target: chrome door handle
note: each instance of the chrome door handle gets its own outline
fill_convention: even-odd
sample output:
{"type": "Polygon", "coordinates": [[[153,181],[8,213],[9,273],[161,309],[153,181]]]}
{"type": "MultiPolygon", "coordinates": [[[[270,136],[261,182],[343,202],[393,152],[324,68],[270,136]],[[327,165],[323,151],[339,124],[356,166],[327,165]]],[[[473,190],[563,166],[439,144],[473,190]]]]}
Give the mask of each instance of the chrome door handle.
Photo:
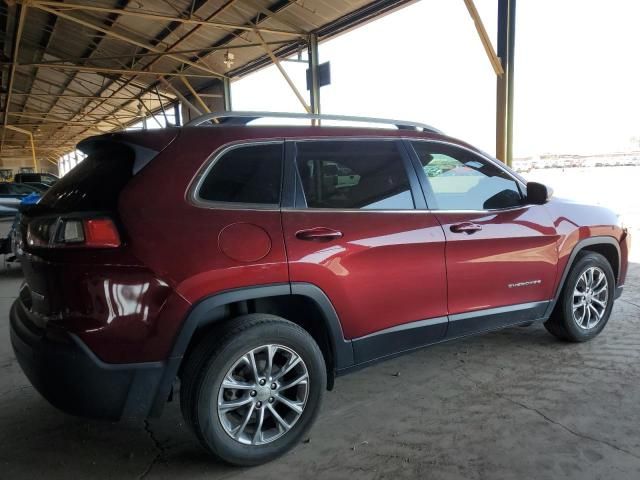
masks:
{"type": "Polygon", "coordinates": [[[296,233],[296,238],[301,240],[314,241],[324,242],[342,238],[343,235],[342,232],[332,229],[324,227],[316,227],[314,228],[301,230],[296,233]]]}
{"type": "Polygon", "coordinates": [[[478,231],[482,230],[482,226],[472,222],[463,222],[461,223],[452,225],[450,228],[451,231],[455,233],[461,233],[472,234],[478,231]]]}

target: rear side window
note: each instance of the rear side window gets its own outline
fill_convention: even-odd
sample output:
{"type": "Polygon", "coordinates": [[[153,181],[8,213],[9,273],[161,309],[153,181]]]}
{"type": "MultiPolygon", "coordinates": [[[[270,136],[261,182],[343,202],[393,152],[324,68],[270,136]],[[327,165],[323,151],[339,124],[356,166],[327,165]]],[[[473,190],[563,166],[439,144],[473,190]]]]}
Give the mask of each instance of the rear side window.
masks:
{"type": "Polygon", "coordinates": [[[351,209],[373,209],[390,210],[414,209],[414,203],[407,174],[402,157],[395,141],[309,141],[297,143],[296,162],[308,208],[351,209]]]}
{"type": "Polygon", "coordinates": [[[280,204],[280,197],[283,157],[283,146],[281,142],[271,144],[259,144],[236,147],[228,151],[215,161],[203,180],[198,192],[199,199],[214,202],[265,205],[273,206],[280,204]]]}
{"type": "Polygon", "coordinates": [[[131,148],[123,144],[104,142],[97,142],[87,157],[51,187],[40,200],[39,206],[56,211],[65,212],[88,211],[111,211],[116,209],[119,195],[125,186],[133,176],[133,166],[135,154],[131,148]]]}

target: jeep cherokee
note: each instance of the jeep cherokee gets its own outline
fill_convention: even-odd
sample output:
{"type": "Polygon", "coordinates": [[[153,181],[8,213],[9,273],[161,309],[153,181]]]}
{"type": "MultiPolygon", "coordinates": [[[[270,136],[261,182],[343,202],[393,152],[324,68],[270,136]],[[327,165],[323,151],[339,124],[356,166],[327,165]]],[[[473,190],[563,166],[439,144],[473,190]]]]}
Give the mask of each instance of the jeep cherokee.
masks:
{"type": "MultiPolygon", "coordinates": [[[[112,419],[157,416],[178,387],[183,418],[207,450],[231,464],[253,465],[272,460],[294,446],[309,430],[319,410],[324,390],[332,388],[335,377],[384,359],[431,344],[511,326],[542,322],[551,334],[565,341],[583,342],[601,333],[626,279],[629,237],[616,215],[607,209],[556,199],[544,185],[526,182],[520,175],[471,146],[424,125],[396,122],[398,129],[375,128],[372,118],[365,127],[248,125],[259,113],[208,114],[183,128],[107,134],[83,140],[78,147],[89,156],[51,188],[36,205],[23,207],[19,238],[25,282],[11,310],[11,339],[18,362],[36,389],[53,405],[71,414],[112,419]]],[[[329,117],[304,116],[325,122],[329,117]]]]}

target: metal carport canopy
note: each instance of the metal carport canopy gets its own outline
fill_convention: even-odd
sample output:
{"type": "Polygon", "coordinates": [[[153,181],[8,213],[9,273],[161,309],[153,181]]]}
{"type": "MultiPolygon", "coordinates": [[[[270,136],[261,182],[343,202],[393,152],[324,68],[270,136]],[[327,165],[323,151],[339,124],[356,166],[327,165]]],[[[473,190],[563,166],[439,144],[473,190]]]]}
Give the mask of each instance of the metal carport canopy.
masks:
{"type": "MultiPolygon", "coordinates": [[[[211,102],[220,101],[223,107],[230,108],[229,82],[274,62],[280,69],[279,60],[303,49],[309,49],[311,67],[317,67],[317,43],[406,5],[410,0],[328,0],[310,2],[255,0],[74,0],[6,0],[0,10],[0,28],[3,32],[2,59],[2,123],[0,159],[4,167],[16,167],[29,164],[31,155],[36,168],[42,169],[47,162],[56,163],[59,156],[72,150],[77,142],[86,136],[124,128],[155,112],[163,111],[179,101],[195,113],[207,113],[211,102]]],[[[465,0],[496,73],[502,75],[501,59],[496,56],[471,0],[465,0]]],[[[319,113],[319,91],[312,87],[310,104],[296,91],[299,99],[308,112],[319,113]]],[[[499,0],[500,4],[515,4],[515,0],[499,0]]]]}

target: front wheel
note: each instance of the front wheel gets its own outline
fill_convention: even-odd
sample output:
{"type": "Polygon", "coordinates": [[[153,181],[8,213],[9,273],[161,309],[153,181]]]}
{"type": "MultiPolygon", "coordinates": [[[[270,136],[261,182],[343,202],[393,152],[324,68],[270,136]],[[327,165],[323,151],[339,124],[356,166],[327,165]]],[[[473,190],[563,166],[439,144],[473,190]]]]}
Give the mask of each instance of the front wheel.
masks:
{"type": "Polygon", "coordinates": [[[551,318],[544,324],[548,331],[560,339],[575,342],[584,342],[598,335],[604,328],[609,319],[613,305],[615,280],[611,266],[605,257],[595,252],[588,252],[581,255],[576,261],[567,277],[563,290],[551,318]]]}
{"type": "Polygon", "coordinates": [[[242,466],[257,465],[276,458],[295,446],[310,428],[317,415],[326,385],[326,369],[322,353],[313,338],[301,327],[278,317],[260,314],[252,314],[234,319],[225,325],[223,333],[216,331],[204,338],[190,356],[182,373],[181,406],[185,419],[205,447],[216,456],[229,463],[242,466]]]}

